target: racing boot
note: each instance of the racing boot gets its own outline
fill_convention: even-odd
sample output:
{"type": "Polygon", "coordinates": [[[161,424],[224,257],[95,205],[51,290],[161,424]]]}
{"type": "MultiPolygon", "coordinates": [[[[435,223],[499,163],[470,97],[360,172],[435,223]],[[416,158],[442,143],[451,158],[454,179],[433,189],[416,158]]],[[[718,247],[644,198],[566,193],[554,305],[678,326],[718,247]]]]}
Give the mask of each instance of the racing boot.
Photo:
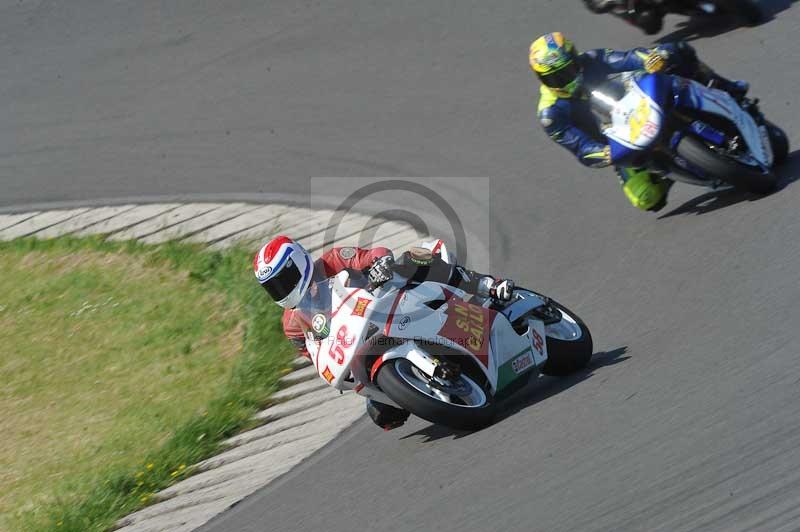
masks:
{"type": "Polygon", "coordinates": [[[375,424],[387,431],[397,428],[403,425],[408,418],[410,414],[409,412],[386,404],[367,399],[366,404],[366,412],[375,424]]]}
{"type": "Polygon", "coordinates": [[[749,90],[749,83],[742,80],[730,80],[715,74],[709,83],[708,86],[712,88],[716,88],[724,91],[730,94],[735,100],[740,101],[744,98],[749,90]]]}
{"type": "Polygon", "coordinates": [[[665,206],[669,189],[674,184],[673,180],[654,175],[647,168],[618,168],[617,172],[624,192],[629,201],[636,207],[644,211],[657,212],[665,206]]]}
{"type": "MultiPolygon", "coordinates": [[[[741,101],[746,95],[749,90],[749,83],[742,80],[730,80],[718,74],[706,64],[698,60],[697,63],[697,71],[698,81],[706,84],[707,86],[728,92],[736,101],[741,101]]],[[[680,48],[685,54],[688,49],[694,54],[694,49],[687,44],[680,48]]]]}
{"type": "Polygon", "coordinates": [[[686,74],[682,74],[710,87],[719,89],[727,92],[738,101],[742,100],[749,90],[749,84],[741,80],[730,80],[716,73],[710,66],[699,59],[693,46],[685,41],[677,41],[675,46],[680,58],[679,62],[685,65],[689,69],[690,73],[686,74]]]}

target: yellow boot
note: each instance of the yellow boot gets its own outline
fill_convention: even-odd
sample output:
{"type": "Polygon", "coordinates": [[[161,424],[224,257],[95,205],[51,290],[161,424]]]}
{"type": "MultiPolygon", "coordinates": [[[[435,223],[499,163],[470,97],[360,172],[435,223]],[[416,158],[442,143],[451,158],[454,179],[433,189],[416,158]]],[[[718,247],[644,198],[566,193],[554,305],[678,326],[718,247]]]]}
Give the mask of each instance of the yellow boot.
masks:
{"type": "Polygon", "coordinates": [[[639,168],[618,168],[618,174],[622,183],[622,187],[626,196],[633,205],[641,210],[650,211],[656,211],[661,209],[666,203],[666,197],[671,184],[671,180],[665,180],[659,177],[653,176],[647,169],[639,168]]]}

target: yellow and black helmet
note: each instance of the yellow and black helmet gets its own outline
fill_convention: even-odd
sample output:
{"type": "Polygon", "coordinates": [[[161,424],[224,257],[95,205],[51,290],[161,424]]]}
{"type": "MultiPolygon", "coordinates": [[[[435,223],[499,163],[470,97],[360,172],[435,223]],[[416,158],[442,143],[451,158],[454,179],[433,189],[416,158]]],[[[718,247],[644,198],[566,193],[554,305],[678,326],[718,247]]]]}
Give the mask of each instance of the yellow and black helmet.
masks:
{"type": "Polygon", "coordinates": [[[559,31],[541,36],[530,45],[529,56],[530,67],[536,74],[542,83],[562,96],[570,96],[579,88],[581,76],[581,70],[578,62],[577,51],[573,43],[565,38],[559,31]]]}

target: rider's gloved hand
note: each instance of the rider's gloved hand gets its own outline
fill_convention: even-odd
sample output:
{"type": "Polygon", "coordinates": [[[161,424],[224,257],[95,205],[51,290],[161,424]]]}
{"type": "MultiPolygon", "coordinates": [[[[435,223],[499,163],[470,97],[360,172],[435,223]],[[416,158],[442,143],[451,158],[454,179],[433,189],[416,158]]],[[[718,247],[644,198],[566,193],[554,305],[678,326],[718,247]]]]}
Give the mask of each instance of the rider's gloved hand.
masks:
{"type": "Polygon", "coordinates": [[[375,260],[368,273],[368,278],[371,284],[375,287],[381,286],[382,285],[393,278],[393,271],[392,267],[394,264],[394,258],[390,255],[386,255],[375,260]]]}
{"type": "Polygon", "coordinates": [[[512,297],[515,286],[514,281],[507,279],[499,279],[494,281],[494,282],[490,289],[490,297],[499,301],[510,301],[512,297]]]}
{"type": "MultiPolygon", "coordinates": [[[[612,164],[611,153],[611,147],[608,145],[604,145],[599,151],[583,154],[584,163],[593,168],[602,168],[610,166],[612,164]]],[[[600,148],[599,144],[597,148],[600,148]]]]}
{"type": "Polygon", "coordinates": [[[498,301],[509,301],[512,297],[515,286],[513,281],[506,279],[496,279],[490,276],[482,276],[478,282],[477,286],[476,295],[483,297],[488,297],[498,301]]]}
{"type": "Polygon", "coordinates": [[[669,58],[669,54],[667,51],[660,49],[653,49],[644,59],[644,69],[649,73],[655,73],[664,70],[668,63],[669,58]]]}
{"type": "Polygon", "coordinates": [[[611,165],[612,161],[611,154],[611,147],[610,145],[606,145],[603,150],[604,159],[603,160],[606,165],[611,165]]]}

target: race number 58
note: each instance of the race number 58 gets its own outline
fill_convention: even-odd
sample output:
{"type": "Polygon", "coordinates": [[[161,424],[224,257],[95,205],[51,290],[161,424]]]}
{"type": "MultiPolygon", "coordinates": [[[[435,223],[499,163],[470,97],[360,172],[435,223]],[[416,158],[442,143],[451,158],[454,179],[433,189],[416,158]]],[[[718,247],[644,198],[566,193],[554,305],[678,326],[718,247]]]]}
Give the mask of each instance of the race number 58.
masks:
{"type": "Polygon", "coordinates": [[[532,335],[534,348],[538,351],[540,355],[544,355],[543,350],[544,342],[541,336],[535,329],[531,328],[531,333],[532,335]]]}
{"type": "Polygon", "coordinates": [[[346,325],[342,325],[338,330],[336,334],[335,341],[329,350],[329,356],[336,364],[341,365],[344,363],[345,357],[344,347],[349,347],[353,342],[353,338],[349,338],[347,335],[348,331],[346,325]]]}

